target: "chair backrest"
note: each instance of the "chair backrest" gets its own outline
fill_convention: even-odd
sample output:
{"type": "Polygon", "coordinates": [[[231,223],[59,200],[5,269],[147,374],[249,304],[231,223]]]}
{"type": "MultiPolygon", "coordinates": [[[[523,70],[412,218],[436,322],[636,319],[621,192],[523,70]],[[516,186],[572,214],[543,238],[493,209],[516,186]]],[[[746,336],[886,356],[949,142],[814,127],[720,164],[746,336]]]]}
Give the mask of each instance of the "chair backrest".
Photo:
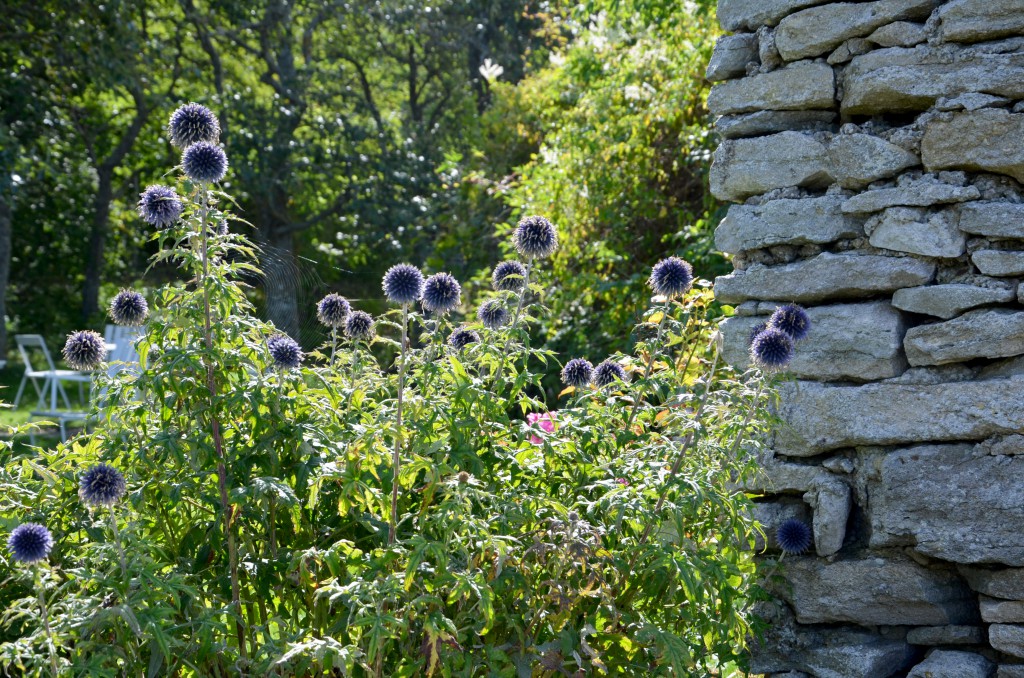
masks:
{"type": "Polygon", "coordinates": [[[107,343],[115,344],[115,347],[107,357],[109,375],[113,376],[124,369],[129,369],[139,364],[139,356],[135,348],[134,343],[142,333],[142,327],[125,327],[114,325],[107,325],[104,332],[107,343]]]}
{"type": "Polygon", "coordinates": [[[44,356],[48,370],[54,371],[56,368],[43,337],[37,334],[21,334],[14,337],[20,354],[25,366],[26,370],[30,372],[39,370],[33,365],[30,352],[37,349],[44,356]]]}

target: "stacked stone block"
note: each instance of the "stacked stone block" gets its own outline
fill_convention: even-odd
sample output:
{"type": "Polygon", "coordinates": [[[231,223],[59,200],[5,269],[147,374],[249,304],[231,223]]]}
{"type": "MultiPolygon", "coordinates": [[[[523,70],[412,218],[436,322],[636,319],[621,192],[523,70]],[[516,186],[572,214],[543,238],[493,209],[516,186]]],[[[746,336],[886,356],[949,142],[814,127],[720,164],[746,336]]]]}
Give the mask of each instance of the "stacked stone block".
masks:
{"type": "Polygon", "coordinates": [[[737,310],[723,325],[725,359],[745,368],[750,331],[783,302],[806,305],[814,327],[791,366],[796,380],[783,384],[778,407],[782,423],[769,450],[760,459],[763,473],[745,489],[755,493],[769,552],[778,550],[771,533],[786,518],[806,519],[814,527],[814,553],[784,559],[775,602],[761,611],[771,625],[752,657],[754,672],[793,678],[977,677],[1024,678],[1024,148],[1024,0],[884,0],[836,3],[829,0],[718,0],[718,19],[730,34],[720,39],[706,73],[715,84],[707,100],[722,140],[711,171],[712,193],[733,204],[715,234],[718,248],[733,255],[735,272],[716,281],[717,297],[737,310]]]}

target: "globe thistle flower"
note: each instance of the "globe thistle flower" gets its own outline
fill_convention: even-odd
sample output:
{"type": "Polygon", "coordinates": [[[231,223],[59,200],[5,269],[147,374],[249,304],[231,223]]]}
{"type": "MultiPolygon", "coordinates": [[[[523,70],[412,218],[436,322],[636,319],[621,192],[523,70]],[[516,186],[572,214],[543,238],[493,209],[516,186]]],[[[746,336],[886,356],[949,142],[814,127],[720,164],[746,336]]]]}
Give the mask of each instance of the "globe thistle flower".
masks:
{"type": "Polygon", "coordinates": [[[509,314],[501,300],[496,299],[492,299],[481,305],[477,313],[478,318],[485,327],[489,329],[496,330],[502,327],[508,322],[509,314]]]}
{"type": "Polygon", "coordinates": [[[694,280],[692,266],[683,259],[673,256],[658,262],[653,268],[649,283],[656,294],[662,295],[670,298],[685,295],[691,288],[694,280]]]}
{"type": "Polygon", "coordinates": [[[438,314],[445,314],[458,306],[461,299],[461,287],[457,280],[450,273],[438,273],[428,277],[424,284],[422,302],[423,306],[427,311],[438,314]]]}
{"type": "Polygon", "coordinates": [[[517,251],[523,256],[541,258],[550,256],[558,247],[557,231],[552,223],[544,217],[536,216],[529,216],[522,219],[518,224],[513,235],[513,243],[517,251]]]}
{"type": "Polygon", "coordinates": [[[92,467],[83,473],[80,479],[79,490],[79,496],[86,504],[95,507],[111,507],[123,497],[126,491],[125,479],[119,470],[105,462],[92,467]]]}
{"type": "Polygon", "coordinates": [[[789,519],[780,525],[776,533],[776,541],[783,553],[796,555],[805,552],[812,544],[812,533],[810,527],[803,521],[796,519],[789,519]]]}
{"type": "Polygon", "coordinates": [[[186,148],[196,143],[203,142],[214,143],[218,141],[220,130],[219,121],[210,109],[200,104],[194,103],[188,103],[181,106],[171,115],[168,126],[168,133],[172,144],[181,148],[186,148]]]}
{"type": "Polygon", "coordinates": [[[763,369],[780,370],[786,367],[792,360],[794,353],[794,344],[789,335],[775,328],[769,327],[754,338],[750,348],[751,355],[754,363],[763,369]]]}
{"type": "Polygon", "coordinates": [[[304,356],[298,343],[286,335],[277,335],[267,339],[267,346],[274,362],[277,367],[283,369],[293,369],[298,368],[304,356]]]}
{"type": "Polygon", "coordinates": [[[345,322],[344,333],[350,338],[356,340],[368,340],[372,338],[374,333],[374,321],[371,315],[363,311],[353,311],[348,317],[345,322]]]}
{"type": "Polygon", "coordinates": [[[15,528],[11,533],[7,542],[7,547],[14,560],[26,564],[34,564],[46,560],[54,544],[52,536],[48,529],[42,525],[34,523],[24,523],[15,528]]]}
{"type": "Polygon", "coordinates": [[[494,269],[492,275],[492,284],[495,289],[501,291],[516,291],[520,290],[524,287],[526,272],[526,267],[519,261],[510,260],[499,263],[494,269]]]}
{"type": "Polygon", "coordinates": [[[182,158],[182,165],[185,173],[188,178],[198,183],[216,183],[223,179],[229,166],[226,155],[222,148],[215,144],[209,142],[201,141],[185,148],[182,158]]]}
{"type": "Polygon", "coordinates": [[[173,225],[180,217],[183,211],[183,206],[180,198],[172,188],[161,185],[149,185],[140,195],[140,199],[137,206],[138,212],[144,221],[160,229],[165,229],[173,225]]]}
{"type": "Polygon", "coordinates": [[[768,322],[760,322],[753,327],[750,331],[747,344],[748,348],[753,342],[757,336],[768,328],[768,322]]]}
{"type": "Polygon", "coordinates": [[[420,270],[409,264],[398,264],[388,269],[383,278],[382,287],[389,301],[402,305],[411,304],[423,297],[424,279],[420,270]]]}
{"type": "Polygon", "coordinates": [[[568,386],[579,388],[584,388],[592,381],[594,373],[593,365],[585,359],[581,358],[575,358],[566,363],[561,372],[561,380],[568,386]]]}
{"type": "Polygon", "coordinates": [[[461,350],[466,346],[480,341],[480,337],[478,333],[468,328],[458,328],[452,332],[448,339],[448,344],[457,350],[461,350]]]}
{"type": "Polygon", "coordinates": [[[109,310],[111,317],[116,324],[124,326],[140,326],[145,323],[148,313],[148,305],[142,294],[131,290],[122,290],[112,299],[109,310]]]}
{"type": "Polygon", "coordinates": [[[627,381],[627,374],[624,368],[618,363],[611,360],[605,360],[596,367],[594,373],[594,381],[598,387],[603,387],[612,384],[617,381],[627,381]]]}
{"type": "Polygon", "coordinates": [[[342,296],[335,293],[330,293],[323,298],[317,305],[317,317],[319,322],[328,327],[337,328],[343,326],[351,311],[351,307],[348,301],[342,296]]]}
{"type": "Polygon", "coordinates": [[[106,358],[106,346],[103,337],[93,330],[75,331],[69,335],[62,351],[64,359],[73,370],[92,370],[99,366],[106,358]]]}
{"type": "Polygon", "coordinates": [[[795,343],[806,338],[810,331],[811,321],[806,311],[797,304],[789,304],[777,308],[768,322],[769,326],[783,332],[791,337],[795,343]]]}

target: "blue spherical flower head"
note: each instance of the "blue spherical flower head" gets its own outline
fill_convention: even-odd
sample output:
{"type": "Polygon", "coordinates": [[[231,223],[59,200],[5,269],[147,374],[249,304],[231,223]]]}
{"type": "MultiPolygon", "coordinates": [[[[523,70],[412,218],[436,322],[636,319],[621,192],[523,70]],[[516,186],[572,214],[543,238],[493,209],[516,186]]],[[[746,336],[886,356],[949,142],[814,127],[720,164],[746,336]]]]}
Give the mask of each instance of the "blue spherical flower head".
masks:
{"type": "Polygon", "coordinates": [[[46,560],[54,544],[53,539],[49,531],[45,526],[34,523],[24,523],[13,530],[8,539],[7,546],[14,560],[26,564],[34,564],[46,560]]]}
{"type": "Polygon", "coordinates": [[[581,358],[575,358],[566,363],[561,372],[561,379],[565,385],[577,388],[584,388],[593,380],[594,372],[593,365],[585,359],[581,358]]]}
{"type": "Polygon", "coordinates": [[[325,296],[317,305],[317,316],[319,321],[324,325],[328,327],[337,328],[343,326],[351,311],[351,307],[349,303],[343,296],[333,293],[325,296]]]}
{"type": "Polygon", "coordinates": [[[788,519],[776,531],[776,541],[783,553],[796,555],[803,553],[809,549],[812,543],[812,532],[810,527],[803,521],[796,519],[788,519]]]}
{"type": "Polygon", "coordinates": [[[673,256],[659,262],[653,267],[649,282],[655,293],[671,298],[685,295],[691,288],[694,280],[692,266],[684,260],[673,256]]]}
{"type": "Polygon", "coordinates": [[[424,284],[422,302],[424,308],[431,313],[444,314],[456,308],[461,300],[461,287],[457,280],[450,273],[438,273],[428,277],[424,284]]]}
{"type": "Polygon", "coordinates": [[[522,219],[518,224],[513,235],[513,243],[516,249],[521,255],[534,258],[542,258],[550,256],[557,249],[558,243],[557,232],[553,224],[544,217],[536,216],[529,216],[522,219]]]}
{"type": "Polygon", "coordinates": [[[419,269],[409,264],[398,264],[388,269],[383,278],[382,287],[389,301],[402,305],[412,304],[417,301],[423,296],[424,282],[424,277],[419,269]]]}
{"type": "Polygon", "coordinates": [[[106,346],[103,337],[91,330],[77,331],[69,335],[62,352],[65,360],[70,367],[75,370],[92,370],[99,366],[106,358],[106,346]]]}
{"type": "Polygon", "coordinates": [[[168,126],[168,132],[173,145],[184,148],[199,142],[217,143],[220,132],[219,121],[210,109],[200,104],[194,103],[188,103],[179,107],[171,116],[168,126]]]}
{"type": "Polygon", "coordinates": [[[772,327],[768,327],[754,338],[750,350],[754,363],[763,369],[772,370],[780,370],[785,368],[792,360],[794,353],[794,344],[789,335],[772,327]]]}
{"type": "Polygon", "coordinates": [[[95,507],[111,507],[121,499],[126,492],[126,484],[123,475],[114,467],[105,463],[101,463],[85,471],[80,478],[79,491],[80,498],[88,505],[95,507]]]}
{"type": "Polygon", "coordinates": [[[480,341],[480,337],[478,333],[467,328],[458,328],[452,332],[448,339],[448,344],[457,350],[461,350],[471,343],[475,343],[480,341]]]}
{"type": "Polygon", "coordinates": [[[810,319],[806,311],[797,304],[789,304],[777,308],[769,320],[769,326],[788,334],[796,342],[805,339],[809,333],[811,325],[810,319]]]}
{"type": "Polygon", "coordinates": [[[598,387],[603,387],[614,383],[618,381],[626,382],[627,378],[627,374],[624,368],[619,363],[609,360],[605,360],[596,367],[594,373],[594,381],[598,387]]]}
{"type": "Polygon", "coordinates": [[[750,332],[747,343],[748,347],[753,343],[757,336],[768,328],[768,322],[760,322],[753,327],[750,332]]]}
{"type": "Polygon", "coordinates": [[[180,198],[172,188],[160,185],[151,185],[141,193],[137,208],[140,215],[146,222],[160,229],[165,229],[177,222],[183,211],[183,206],[180,198]]]}
{"type": "Polygon", "coordinates": [[[140,326],[145,323],[148,313],[148,305],[142,294],[131,290],[122,290],[112,299],[109,311],[111,317],[116,324],[124,326],[140,326]]]}
{"type": "Polygon", "coordinates": [[[489,329],[496,330],[507,324],[509,318],[509,314],[503,302],[497,299],[493,299],[482,304],[478,310],[478,318],[485,327],[489,329]]]}
{"type": "Polygon", "coordinates": [[[303,358],[303,354],[298,343],[286,335],[277,335],[267,339],[267,345],[275,366],[281,369],[293,369],[298,368],[303,358]]]}
{"type": "Polygon", "coordinates": [[[354,340],[368,340],[372,338],[374,334],[374,321],[371,315],[363,311],[353,311],[348,317],[345,322],[344,333],[350,338],[354,340]]]}
{"type": "Polygon", "coordinates": [[[494,269],[492,275],[492,284],[495,289],[501,291],[516,291],[520,290],[524,287],[526,272],[526,267],[519,261],[510,260],[499,263],[494,269]]]}
{"type": "Polygon", "coordinates": [[[221,181],[225,176],[228,166],[226,154],[220,146],[209,142],[202,141],[191,145],[185,149],[182,158],[182,165],[185,173],[188,178],[198,183],[215,183],[221,181]]]}

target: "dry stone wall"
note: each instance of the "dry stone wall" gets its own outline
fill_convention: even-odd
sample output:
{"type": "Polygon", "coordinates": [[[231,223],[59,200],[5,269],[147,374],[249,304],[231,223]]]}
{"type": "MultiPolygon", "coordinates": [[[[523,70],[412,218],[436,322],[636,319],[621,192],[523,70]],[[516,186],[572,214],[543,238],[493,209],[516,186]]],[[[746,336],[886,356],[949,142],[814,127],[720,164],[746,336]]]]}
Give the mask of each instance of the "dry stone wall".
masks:
{"type": "Polygon", "coordinates": [[[715,84],[707,100],[721,138],[710,174],[714,195],[733,203],[715,235],[718,248],[733,255],[735,272],[716,281],[717,297],[738,310],[723,326],[725,359],[746,367],[749,335],[781,302],[805,304],[814,326],[791,366],[795,378],[780,393],[781,428],[761,460],[762,476],[745,488],[757,494],[757,513],[766,527],[768,552],[778,553],[773,530],[788,518],[804,519],[813,526],[814,552],[784,559],[776,600],[761,611],[771,626],[753,654],[753,671],[773,676],[835,678],[1024,678],[1024,285],[1024,0],[718,0],[718,19],[730,34],[720,39],[706,73],[715,84]]]}

